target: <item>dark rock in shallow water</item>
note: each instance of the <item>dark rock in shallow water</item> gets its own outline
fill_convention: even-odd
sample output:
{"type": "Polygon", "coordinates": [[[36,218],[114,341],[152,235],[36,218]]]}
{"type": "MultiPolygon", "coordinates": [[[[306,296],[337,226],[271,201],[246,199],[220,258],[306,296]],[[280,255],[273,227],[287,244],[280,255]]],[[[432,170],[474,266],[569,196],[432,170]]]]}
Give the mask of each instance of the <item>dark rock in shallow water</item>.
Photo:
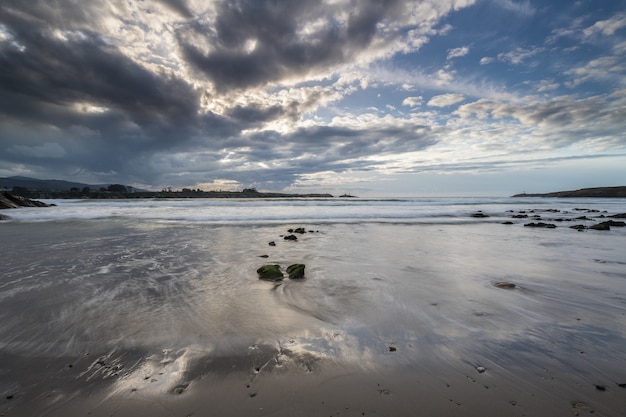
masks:
{"type": "Polygon", "coordinates": [[[11,219],[9,218],[11,217],[1,214],[0,215],[0,221],[7,220],[11,219]]]}
{"type": "Polygon", "coordinates": [[[598,230],[610,230],[610,226],[608,224],[600,223],[601,224],[596,224],[589,227],[589,229],[598,230]]]}
{"type": "Polygon", "coordinates": [[[575,226],[570,226],[571,229],[576,229],[574,230],[582,231],[586,229],[587,227],[583,225],[573,225],[575,226]]]}
{"type": "Polygon", "coordinates": [[[287,235],[289,236],[285,236],[284,239],[285,240],[297,241],[298,240],[296,236],[294,235],[287,235]]]}
{"type": "Polygon", "coordinates": [[[265,265],[256,270],[258,275],[259,275],[259,279],[267,280],[272,281],[281,281],[283,278],[283,274],[281,270],[279,265],[265,265]]]}
{"type": "Polygon", "coordinates": [[[515,223],[511,221],[506,221],[501,224],[506,225],[512,225],[515,223]]]}
{"type": "Polygon", "coordinates": [[[290,279],[303,279],[304,277],[305,265],[303,264],[294,264],[287,267],[286,271],[290,279]]]}
{"type": "Polygon", "coordinates": [[[527,227],[544,228],[556,228],[556,225],[547,223],[539,222],[537,223],[528,223],[523,226],[527,227]]]}
{"type": "Polygon", "coordinates": [[[272,242],[269,242],[269,246],[276,246],[276,243],[274,241],[270,241],[272,242]]]}
{"type": "Polygon", "coordinates": [[[626,218],[626,213],[619,213],[621,214],[617,214],[608,216],[606,217],[617,218],[626,218]]]}
{"type": "Polygon", "coordinates": [[[288,233],[295,233],[302,234],[306,233],[306,230],[302,227],[298,227],[300,228],[292,229],[288,229],[288,233]]]}
{"type": "Polygon", "coordinates": [[[471,214],[471,217],[476,218],[486,218],[490,216],[486,214],[481,211],[477,211],[477,212],[471,214]]]}
{"type": "Polygon", "coordinates": [[[626,227],[626,222],[621,221],[607,220],[609,221],[605,221],[598,224],[603,225],[607,225],[610,227],[626,227]]]}

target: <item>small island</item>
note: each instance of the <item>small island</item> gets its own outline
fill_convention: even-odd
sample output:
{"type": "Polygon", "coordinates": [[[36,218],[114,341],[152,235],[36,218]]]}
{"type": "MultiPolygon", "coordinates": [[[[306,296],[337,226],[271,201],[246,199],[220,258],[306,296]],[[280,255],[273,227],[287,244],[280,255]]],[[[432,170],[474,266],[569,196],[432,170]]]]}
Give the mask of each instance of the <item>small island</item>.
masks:
{"type": "Polygon", "coordinates": [[[626,198],[626,186],[617,186],[615,187],[605,187],[585,188],[577,190],[552,192],[548,193],[523,193],[514,195],[511,197],[533,197],[556,198],[626,198]]]}

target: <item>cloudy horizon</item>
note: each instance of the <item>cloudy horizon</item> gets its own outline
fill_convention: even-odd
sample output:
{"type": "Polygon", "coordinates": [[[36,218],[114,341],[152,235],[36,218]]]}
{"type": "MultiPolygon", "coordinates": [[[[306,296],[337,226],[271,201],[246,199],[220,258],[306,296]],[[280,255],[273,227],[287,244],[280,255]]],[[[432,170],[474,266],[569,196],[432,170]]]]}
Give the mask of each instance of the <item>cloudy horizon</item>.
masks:
{"type": "Polygon", "coordinates": [[[227,189],[255,188],[270,191],[351,193],[358,195],[510,194],[626,184],[626,2],[502,0],[327,0],[323,1],[239,0],[157,0],[32,1],[6,0],[0,6],[0,178],[16,175],[93,183],[122,183],[146,189],[178,188],[227,189]]]}

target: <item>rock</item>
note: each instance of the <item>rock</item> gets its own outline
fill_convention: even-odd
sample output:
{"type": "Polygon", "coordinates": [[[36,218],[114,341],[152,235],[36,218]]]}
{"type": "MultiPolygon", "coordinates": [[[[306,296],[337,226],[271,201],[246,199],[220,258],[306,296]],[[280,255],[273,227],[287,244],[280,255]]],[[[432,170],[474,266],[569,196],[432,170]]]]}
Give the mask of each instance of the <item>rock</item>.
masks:
{"type": "Polygon", "coordinates": [[[276,246],[276,243],[274,241],[270,241],[272,242],[269,242],[269,246],[276,246]]]}
{"type": "Polygon", "coordinates": [[[271,281],[281,281],[283,278],[283,274],[281,270],[279,265],[265,265],[256,270],[260,280],[261,279],[271,281]]]}
{"type": "Polygon", "coordinates": [[[477,366],[476,369],[479,373],[483,373],[487,370],[485,368],[481,366],[477,366]]]}
{"type": "Polygon", "coordinates": [[[619,213],[621,214],[617,214],[608,216],[606,217],[615,218],[626,218],[626,213],[619,213]]]}
{"type": "Polygon", "coordinates": [[[512,225],[515,223],[511,221],[506,221],[501,224],[506,225],[512,225]]]}
{"type": "Polygon", "coordinates": [[[0,209],[16,208],[23,207],[50,207],[55,205],[53,204],[49,204],[19,196],[12,195],[7,192],[3,192],[0,196],[0,209]]]}
{"type": "Polygon", "coordinates": [[[293,233],[303,234],[307,232],[306,231],[304,228],[300,227],[298,228],[296,228],[293,233]]]}
{"type": "Polygon", "coordinates": [[[258,255],[258,257],[263,258],[267,258],[270,256],[266,254],[262,254],[264,255],[258,255]]]}
{"type": "Polygon", "coordinates": [[[294,235],[293,234],[291,235],[286,236],[285,235],[284,240],[296,241],[299,239],[294,235]]]}
{"type": "Polygon", "coordinates": [[[580,231],[581,231],[585,230],[587,227],[583,225],[572,225],[574,226],[570,226],[569,228],[574,229],[580,231]]]}
{"type": "Polygon", "coordinates": [[[0,215],[0,221],[9,220],[10,218],[11,217],[1,214],[0,215]]]}
{"type": "Polygon", "coordinates": [[[539,222],[537,223],[528,223],[523,226],[527,227],[544,228],[556,228],[556,225],[547,223],[539,222]]]}
{"type": "Polygon", "coordinates": [[[603,225],[607,225],[610,227],[626,227],[626,222],[620,221],[619,221],[610,220],[599,223],[599,224],[603,225]]]}
{"type": "Polygon", "coordinates": [[[498,288],[508,289],[512,289],[516,288],[516,285],[514,283],[508,282],[495,282],[493,285],[498,288]]]}
{"type": "Polygon", "coordinates": [[[486,214],[481,211],[477,211],[477,212],[471,214],[471,217],[476,218],[486,218],[490,216],[486,214]]]}
{"type": "Polygon", "coordinates": [[[519,214],[511,216],[513,218],[526,218],[529,216],[525,214],[519,214]]]}
{"type": "Polygon", "coordinates": [[[180,384],[173,388],[172,393],[179,395],[183,393],[187,388],[190,385],[188,384],[180,384]]]}
{"type": "Polygon", "coordinates": [[[595,224],[589,227],[589,229],[598,230],[610,230],[610,226],[606,224],[601,223],[599,224],[595,224]]]}
{"type": "Polygon", "coordinates": [[[289,277],[289,279],[302,279],[304,278],[305,266],[304,264],[294,264],[287,267],[286,271],[289,277]]]}
{"type": "Polygon", "coordinates": [[[397,348],[393,346],[389,346],[389,351],[392,352],[396,352],[397,350],[397,348]]]}

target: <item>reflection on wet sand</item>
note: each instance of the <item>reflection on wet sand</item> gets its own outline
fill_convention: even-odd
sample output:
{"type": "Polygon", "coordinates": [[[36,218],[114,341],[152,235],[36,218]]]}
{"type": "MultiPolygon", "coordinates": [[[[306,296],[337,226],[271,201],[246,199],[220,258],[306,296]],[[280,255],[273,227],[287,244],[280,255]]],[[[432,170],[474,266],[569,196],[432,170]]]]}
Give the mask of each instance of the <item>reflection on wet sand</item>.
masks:
{"type": "Polygon", "coordinates": [[[87,225],[78,233],[67,233],[61,224],[23,226],[15,238],[22,247],[19,263],[11,256],[5,265],[0,296],[1,361],[0,385],[4,398],[0,411],[13,416],[69,416],[336,415],[414,415],[417,409],[424,415],[548,416],[570,414],[619,415],[625,408],[626,285],[620,268],[626,260],[615,248],[626,243],[624,235],[613,234],[611,239],[588,234],[584,245],[572,241],[569,231],[539,231],[520,228],[514,239],[497,224],[453,226],[431,225],[326,225],[322,232],[301,238],[298,243],[281,242],[261,260],[257,253],[281,232],[275,227],[189,227],[181,225],[135,226],[120,221],[116,228],[87,225]],[[280,264],[307,263],[306,279],[275,284],[258,280],[254,271],[264,262],[280,264]],[[65,233],[63,243],[52,243],[59,233],[65,233]]]}

